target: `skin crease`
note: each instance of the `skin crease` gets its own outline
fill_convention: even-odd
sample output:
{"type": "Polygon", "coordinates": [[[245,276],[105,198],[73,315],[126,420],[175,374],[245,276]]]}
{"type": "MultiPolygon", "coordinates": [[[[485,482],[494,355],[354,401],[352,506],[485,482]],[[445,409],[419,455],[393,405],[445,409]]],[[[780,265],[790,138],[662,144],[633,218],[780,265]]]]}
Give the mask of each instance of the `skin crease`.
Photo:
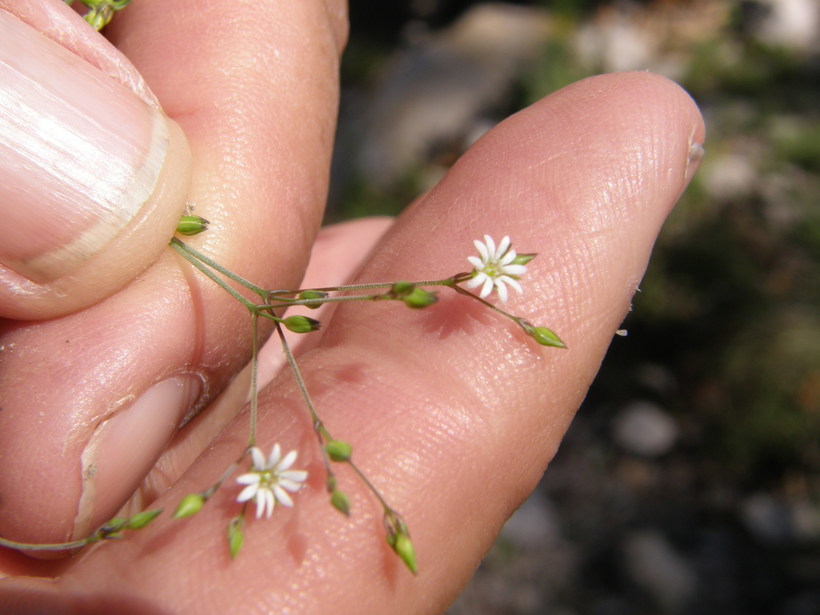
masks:
{"type": "MultiPolygon", "coordinates": [[[[229,561],[223,533],[239,490],[226,485],[197,517],[178,523],[161,516],[152,527],[58,565],[25,561],[6,553],[0,565],[9,574],[55,576],[54,580],[12,577],[0,581],[0,600],[11,613],[281,613],[440,613],[464,586],[504,521],[539,482],[629,306],[660,226],[694,170],[687,169],[690,147],[703,141],[703,125],[693,101],[673,83],[645,72],[595,77],[563,89],[507,120],[477,143],[437,187],[420,199],[390,227],[357,276],[361,281],[442,277],[464,270],[474,237],[509,234],[519,252],[539,252],[508,309],[559,332],[569,350],[540,348],[510,324],[462,298],[443,292],[439,303],[421,313],[385,304],[338,307],[316,347],[302,354],[303,373],[331,433],[354,444],[354,457],[410,526],[421,572],[412,577],[383,543],[379,509],[344,467],[338,473],[341,488],[352,498],[353,514],[348,520],[328,507],[316,443],[291,376],[286,371],[261,393],[259,443],[267,452],[275,441],[301,452],[295,467],[311,471],[308,488],[294,496],[296,508],[277,510],[270,521],[247,520],[245,548],[235,561],[229,561]]],[[[295,284],[315,231],[324,194],[336,99],[337,52],[344,35],[339,4],[274,2],[269,10],[199,8],[180,20],[164,18],[165,3],[142,0],[118,16],[110,36],[146,79],[165,109],[185,130],[194,157],[192,197],[217,223],[197,245],[246,277],[273,287],[295,284]],[[281,63],[263,76],[245,67],[259,48],[278,53],[281,63]],[[272,78],[288,93],[279,99],[263,99],[272,78]]],[[[137,305],[132,318],[161,307],[161,317],[144,319],[133,341],[117,339],[136,358],[118,377],[138,389],[190,362],[201,365],[215,391],[239,368],[247,352],[246,341],[231,331],[242,312],[166,253],[141,280],[84,313],[39,325],[15,324],[8,333],[21,343],[47,345],[72,318],[86,326],[115,323],[126,303],[137,305]],[[160,357],[141,353],[151,336],[164,341],[160,357]]],[[[158,464],[150,494],[161,494],[154,505],[172,508],[181,497],[211,484],[236,457],[246,439],[247,416],[206,412],[180,432],[158,464]]],[[[337,228],[313,249],[313,263],[336,262],[340,272],[353,270],[385,223],[337,228]]],[[[53,523],[67,522],[76,490],[57,461],[43,500],[58,511],[34,529],[44,537],[53,523]]],[[[37,423],[16,425],[15,437],[44,451],[81,420],[75,409],[69,418],[52,417],[47,435],[37,423]]],[[[9,399],[22,398],[49,377],[46,368],[21,373],[9,399]]],[[[60,380],[67,383],[96,368],[93,357],[81,356],[60,380]]],[[[26,481],[16,477],[1,488],[5,499],[26,494],[26,481]]],[[[89,413],[106,404],[104,391],[81,404],[89,413]]],[[[58,408],[69,408],[68,398],[48,400],[58,408]]],[[[28,454],[24,461],[49,471],[28,454]]]]}

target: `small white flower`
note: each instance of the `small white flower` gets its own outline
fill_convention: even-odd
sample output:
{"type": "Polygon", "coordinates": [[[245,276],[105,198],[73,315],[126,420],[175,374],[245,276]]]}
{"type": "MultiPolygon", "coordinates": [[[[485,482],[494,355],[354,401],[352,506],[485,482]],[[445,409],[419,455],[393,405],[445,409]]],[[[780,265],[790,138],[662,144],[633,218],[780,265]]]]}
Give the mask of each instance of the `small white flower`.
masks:
{"type": "Polygon", "coordinates": [[[252,466],[249,472],[241,475],[235,480],[242,485],[246,485],[237,498],[238,502],[242,503],[252,500],[256,500],[256,517],[260,518],[264,513],[268,519],[272,515],[276,502],[288,507],[293,507],[293,501],[287,492],[294,493],[301,489],[308,475],[306,471],[290,469],[297,457],[297,451],[291,451],[282,459],[280,444],[276,443],[267,461],[258,447],[251,448],[252,466]]]}
{"type": "Polygon", "coordinates": [[[466,284],[466,288],[475,288],[481,286],[479,297],[486,298],[495,288],[502,302],[506,302],[508,297],[507,284],[519,293],[523,293],[517,278],[527,272],[527,266],[513,263],[517,257],[516,252],[511,249],[511,243],[508,236],[503,237],[497,248],[493,239],[488,235],[484,235],[484,242],[475,239],[474,244],[481,257],[471,256],[467,259],[473,267],[473,278],[466,284]]]}

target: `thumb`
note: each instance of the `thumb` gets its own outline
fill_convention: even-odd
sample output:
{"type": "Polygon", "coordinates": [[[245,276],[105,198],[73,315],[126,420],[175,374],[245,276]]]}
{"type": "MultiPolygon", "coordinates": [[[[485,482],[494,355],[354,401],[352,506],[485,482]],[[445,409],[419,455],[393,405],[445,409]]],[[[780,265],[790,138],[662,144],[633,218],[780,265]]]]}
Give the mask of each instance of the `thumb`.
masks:
{"type": "Polygon", "coordinates": [[[0,316],[17,319],[50,318],[82,309],[116,292],[158,258],[184,209],[189,177],[190,154],[182,130],[161,111],[127,61],[86,25],[77,15],[59,8],[46,24],[26,8],[19,17],[0,5],[0,218],[3,222],[0,244],[0,316]],[[54,28],[54,20],[60,20],[59,31],[65,34],[71,49],[49,38],[43,31],[54,28]],[[107,63],[130,78],[117,80],[98,67],[107,63]],[[85,46],[70,43],[94,35],[93,53],[85,46]]]}

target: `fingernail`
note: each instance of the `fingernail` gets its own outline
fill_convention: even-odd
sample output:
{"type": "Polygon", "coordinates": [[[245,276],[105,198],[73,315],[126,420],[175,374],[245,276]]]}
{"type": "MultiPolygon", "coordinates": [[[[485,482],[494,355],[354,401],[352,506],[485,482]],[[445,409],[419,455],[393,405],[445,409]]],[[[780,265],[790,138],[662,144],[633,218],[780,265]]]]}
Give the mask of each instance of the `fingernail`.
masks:
{"type": "Polygon", "coordinates": [[[0,215],[5,233],[0,248],[0,262],[34,282],[45,283],[71,272],[108,244],[135,216],[154,191],[168,148],[168,123],[163,114],[140,99],[124,85],[4,11],[0,10],[0,131],[0,215]]]}
{"type": "Polygon", "coordinates": [[[701,143],[693,143],[690,147],[689,154],[685,171],[685,181],[687,185],[690,181],[699,167],[702,160],[705,155],[705,150],[701,143]]]}
{"type": "Polygon", "coordinates": [[[194,375],[182,375],[165,380],[151,387],[129,406],[122,409],[99,425],[92,435],[82,454],[82,493],[74,526],[74,537],[82,537],[115,514],[137,488],[158,458],[201,392],[201,379],[194,375]]]}

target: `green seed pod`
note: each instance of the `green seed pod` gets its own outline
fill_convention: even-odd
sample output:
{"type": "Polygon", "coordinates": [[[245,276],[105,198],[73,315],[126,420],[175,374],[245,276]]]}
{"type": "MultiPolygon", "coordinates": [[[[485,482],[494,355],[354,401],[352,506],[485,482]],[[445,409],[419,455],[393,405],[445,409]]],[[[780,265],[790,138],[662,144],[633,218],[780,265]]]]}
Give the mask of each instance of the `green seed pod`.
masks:
{"type": "Polygon", "coordinates": [[[352,446],[346,442],[336,440],[332,440],[325,445],[325,450],[332,461],[337,462],[345,462],[349,461],[352,451],[352,446]]]}

